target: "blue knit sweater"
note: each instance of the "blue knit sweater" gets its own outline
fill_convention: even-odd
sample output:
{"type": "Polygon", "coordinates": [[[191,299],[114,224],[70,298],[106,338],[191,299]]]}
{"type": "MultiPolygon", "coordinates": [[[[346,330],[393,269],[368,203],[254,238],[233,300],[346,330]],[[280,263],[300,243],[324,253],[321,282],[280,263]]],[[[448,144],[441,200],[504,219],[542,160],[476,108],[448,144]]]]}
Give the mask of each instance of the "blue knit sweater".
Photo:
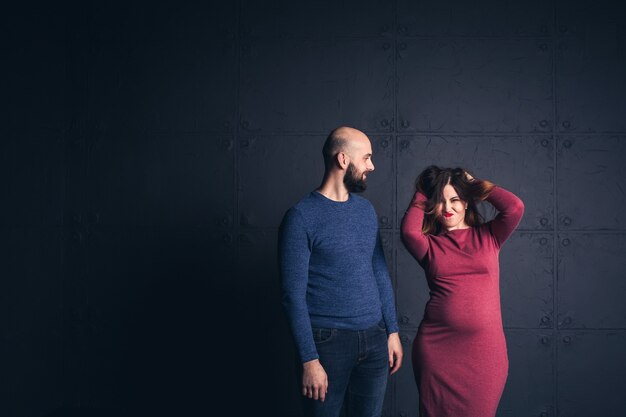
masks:
{"type": "Polygon", "coordinates": [[[301,361],[304,362],[318,358],[311,327],[335,328],[361,330],[370,327],[384,319],[388,334],[398,331],[393,292],[381,243],[375,210],[368,200],[353,194],[344,202],[333,201],[314,191],[286,212],[279,233],[279,261],[282,280],[282,301],[287,313],[301,361]]]}

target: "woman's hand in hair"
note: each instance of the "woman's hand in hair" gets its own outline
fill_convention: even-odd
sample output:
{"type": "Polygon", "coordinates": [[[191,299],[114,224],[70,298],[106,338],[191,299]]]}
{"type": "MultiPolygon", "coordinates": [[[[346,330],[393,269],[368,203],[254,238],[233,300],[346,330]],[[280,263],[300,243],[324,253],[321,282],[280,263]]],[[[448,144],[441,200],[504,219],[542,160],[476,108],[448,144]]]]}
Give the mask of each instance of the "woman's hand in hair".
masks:
{"type": "Polygon", "coordinates": [[[472,182],[474,181],[474,177],[467,171],[465,171],[465,176],[468,181],[468,182],[472,182]]]}

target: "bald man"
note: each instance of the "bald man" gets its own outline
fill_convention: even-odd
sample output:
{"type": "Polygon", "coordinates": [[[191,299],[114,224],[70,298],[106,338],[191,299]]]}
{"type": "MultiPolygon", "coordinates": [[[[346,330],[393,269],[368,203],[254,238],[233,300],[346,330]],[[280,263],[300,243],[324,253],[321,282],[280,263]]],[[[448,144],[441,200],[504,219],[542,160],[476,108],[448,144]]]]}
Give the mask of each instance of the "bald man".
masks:
{"type": "Polygon", "coordinates": [[[330,133],[323,147],[325,171],[321,186],[302,199],[285,214],[279,232],[279,259],[282,282],[282,301],[288,317],[302,366],[301,375],[304,410],[307,416],[339,416],[345,399],[349,416],[381,416],[388,375],[395,373],[401,365],[403,353],[398,333],[393,291],[380,239],[376,212],[369,201],[355,194],[364,191],[367,185],[367,177],[374,169],[371,144],[364,132],[348,127],[340,127],[330,133]]]}

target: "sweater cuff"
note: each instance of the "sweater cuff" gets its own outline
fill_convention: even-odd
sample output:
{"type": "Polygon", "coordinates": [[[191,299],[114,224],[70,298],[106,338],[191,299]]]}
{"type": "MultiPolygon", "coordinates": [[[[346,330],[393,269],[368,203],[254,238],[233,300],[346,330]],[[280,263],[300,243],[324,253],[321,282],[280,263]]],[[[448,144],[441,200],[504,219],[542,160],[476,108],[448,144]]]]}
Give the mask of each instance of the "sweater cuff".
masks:
{"type": "Polygon", "coordinates": [[[301,356],[301,362],[303,363],[308,362],[312,360],[319,359],[319,354],[318,356],[317,352],[313,352],[315,353],[308,353],[304,355],[301,356]]]}
{"type": "Polygon", "coordinates": [[[397,324],[393,324],[395,325],[387,326],[387,335],[394,333],[398,333],[399,332],[399,328],[397,324]]]}

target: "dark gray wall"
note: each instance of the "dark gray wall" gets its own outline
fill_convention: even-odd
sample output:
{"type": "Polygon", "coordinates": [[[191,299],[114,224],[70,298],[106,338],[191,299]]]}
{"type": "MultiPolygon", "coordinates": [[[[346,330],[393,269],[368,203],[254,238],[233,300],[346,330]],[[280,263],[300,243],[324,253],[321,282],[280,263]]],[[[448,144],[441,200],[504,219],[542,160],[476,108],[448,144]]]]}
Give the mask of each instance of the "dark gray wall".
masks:
{"type": "MultiPolygon", "coordinates": [[[[376,207],[396,294],[403,343],[408,354],[428,293],[422,271],[400,244],[399,226],[416,174],[428,164],[460,165],[517,193],[526,202],[526,217],[501,254],[502,308],[510,358],[509,377],[498,416],[623,416],[626,412],[626,306],[626,221],[623,214],[626,203],[626,15],[618,2],[526,1],[287,1],[257,2],[244,0],[215,4],[136,7],[128,4],[9,9],[5,14],[7,33],[0,41],[6,56],[1,132],[2,159],[1,252],[0,414],[4,416],[121,415],[215,415],[216,408],[232,415],[299,415],[295,354],[280,307],[275,245],[277,227],[285,210],[321,182],[321,145],[328,131],[342,123],[358,127],[372,138],[376,168],[366,195],[376,207]]],[[[385,416],[417,416],[417,396],[408,355],[403,369],[390,380],[385,416]]]]}

